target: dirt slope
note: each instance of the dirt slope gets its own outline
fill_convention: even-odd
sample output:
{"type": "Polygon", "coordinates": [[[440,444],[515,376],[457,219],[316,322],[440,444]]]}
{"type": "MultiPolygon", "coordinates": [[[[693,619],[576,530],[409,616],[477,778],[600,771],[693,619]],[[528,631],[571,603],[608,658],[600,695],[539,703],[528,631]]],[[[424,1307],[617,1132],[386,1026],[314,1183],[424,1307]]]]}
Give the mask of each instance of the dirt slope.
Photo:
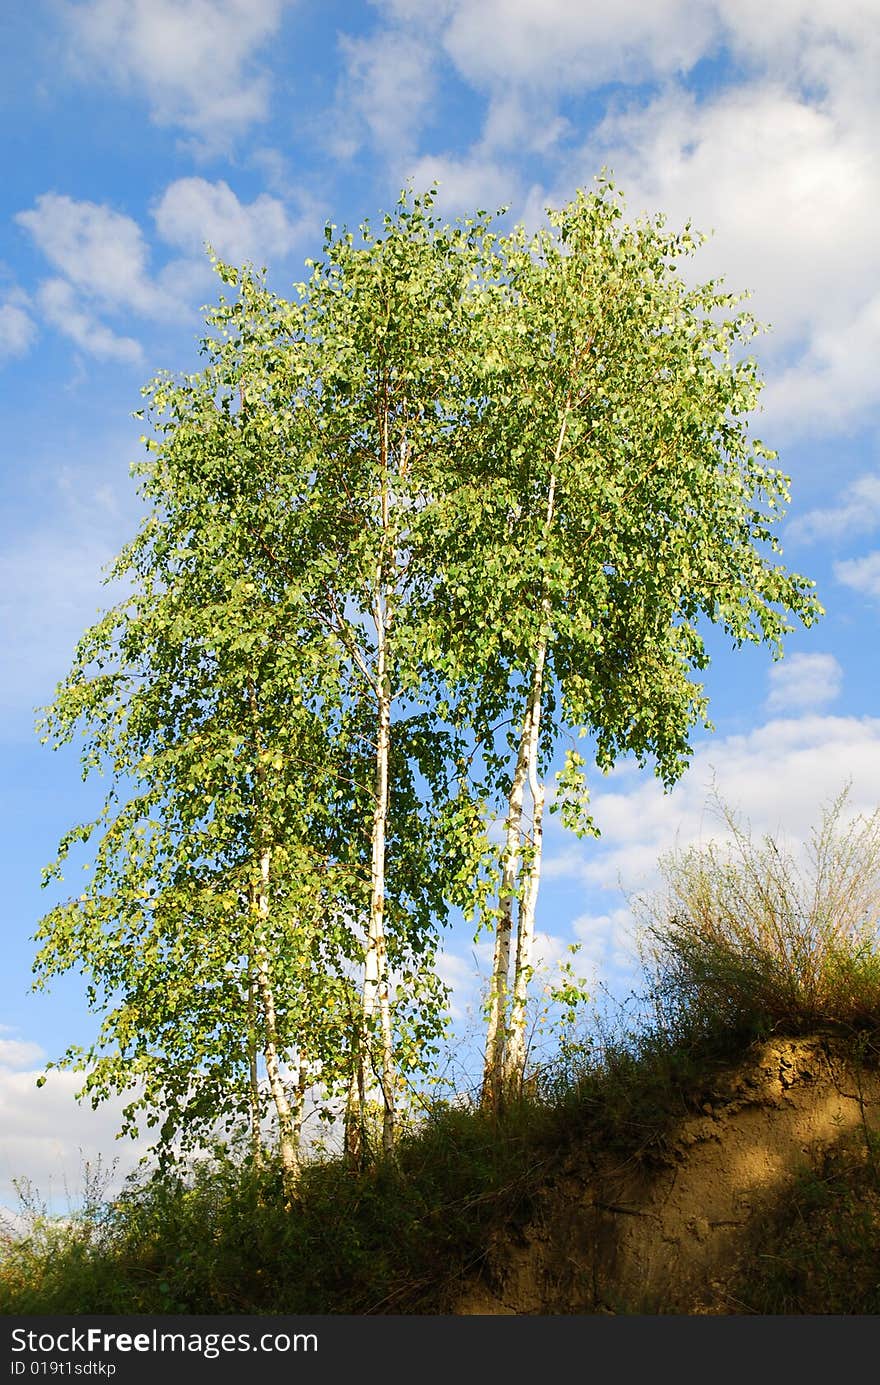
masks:
{"type": "Polygon", "coordinates": [[[616,1161],[587,1150],[573,1152],[558,1175],[543,1190],[527,1224],[500,1228],[494,1236],[478,1276],[464,1286],[454,1309],[459,1314],[540,1314],[622,1312],[718,1313],[738,1311],[728,1289],[736,1273],[748,1273],[748,1255],[770,1207],[805,1165],[818,1166],[824,1154],[846,1136],[880,1126],[880,1073],[862,1068],[829,1039],[770,1041],[754,1051],[746,1063],[720,1079],[698,1113],[684,1118],[649,1165],[643,1160],[616,1161]]]}

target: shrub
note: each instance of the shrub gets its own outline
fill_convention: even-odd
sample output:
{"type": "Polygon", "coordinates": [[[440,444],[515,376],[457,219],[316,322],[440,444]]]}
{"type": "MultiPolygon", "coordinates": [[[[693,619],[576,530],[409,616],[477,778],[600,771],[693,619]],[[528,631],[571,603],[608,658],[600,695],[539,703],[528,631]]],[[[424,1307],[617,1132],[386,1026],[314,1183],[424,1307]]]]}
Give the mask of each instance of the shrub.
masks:
{"type": "Polygon", "coordinates": [[[675,852],[660,863],[667,891],[641,903],[643,957],[659,1010],[685,1027],[708,1031],[801,1032],[824,1025],[861,1029],[880,1025],[880,813],[846,819],[847,789],[824,812],[801,858],[770,834],[757,841],[724,804],[720,805],[729,840],[675,852]]]}

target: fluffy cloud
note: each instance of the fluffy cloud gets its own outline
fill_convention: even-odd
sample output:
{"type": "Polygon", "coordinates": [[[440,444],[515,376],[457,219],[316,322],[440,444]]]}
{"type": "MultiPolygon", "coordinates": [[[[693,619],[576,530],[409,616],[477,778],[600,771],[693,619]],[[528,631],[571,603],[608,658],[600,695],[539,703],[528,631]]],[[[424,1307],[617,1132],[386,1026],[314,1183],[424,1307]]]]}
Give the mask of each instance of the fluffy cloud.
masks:
{"type": "MultiPolygon", "coordinates": [[[[654,80],[687,71],[725,44],[750,67],[792,77],[815,86],[832,84],[855,55],[868,92],[872,57],[879,45],[874,0],[780,0],[770,8],[761,0],[657,0],[650,6],[639,0],[596,0],[590,5],[571,5],[562,0],[451,0],[441,11],[445,48],[460,72],[474,84],[492,87],[519,84],[533,88],[588,90],[610,81],[654,80]]],[[[399,18],[412,19],[419,9],[400,0],[384,7],[399,18]]]]}
{"type": "Polygon", "coordinates": [[[340,46],[346,70],[339,89],[333,144],[340,156],[351,157],[364,141],[364,135],[377,147],[393,158],[416,144],[422,122],[430,107],[434,92],[433,56],[430,44],[422,37],[406,30],[389,28],[365,38],[340,37],[340,46]]]}
{"type": "MultiPolygon", "coordinates": [[[[133,218],[106,205],[54,193],[40,194],[32,208],[18,213],[15,220],[26,230],[57,274],[40,284],[36,297],[46,319],[72,339],[83,352],[104,359],[138,362],[143,354],[138,340],[115,331],[105,320],[113,315],[167,321],[181,317],[196,285],[210,275],[203,256],[172,259],[157,272],[152,271],[150,246],[140,225],[133,218]]],[[[248,208],[242,206],[224,183],[213,185],[194,178],[171,185],[159,206],[170,242],[199,249],[194,229],[202,214],[225,243],[254,243],[258,221],[265,216],[267,240],[274,247],[292,232],[272,198],[259,199],[248,208]]]]}
{"type": "MultiPolygon", "coordinates": [[[[119,1157],[108,1161],[107,1150],[113,1150],[123,1102],[119,1100],[108,1101],[96,1110],[74,1098],[82,1083],[82,1073],[50,1072],[44,1086],[36,1088],[37,1069],[16,1070],[19,1064],[0,1064],[0,1173],[0,1200],[14,1210],[16,1195],[13,1180],[26,1179],[51,1211],[64,1212],[83,1195],[86,1164],[95,1175],[101,1167],[108,1176],[107,1193],[119,1188],[125,1176],[136,1167],[149,1142],[129,1140],[115,1145],[119,1157]]],[[[39,1051],[37,1046],[22,1043],[21,1047],[39,1051]]]]}
{"type": "Polygon", "coordinates": [[[154,218],[158,232],[165,241],[188,254],[202,254],[206,240],[220,257],[237,264],[249,261],[263,265],[272,257],[283,257],[291,250],[302,230],[302,223],[293,220],[282,202],[266,194],[261,195],[249,204],[242,203],[225,181],[210,182],[200,177],[187,177],[170,184],[154,210],[154,218]]]}
{"type": "Polygon", "coordinates": [[[635,979],[634,975],[635,951],[633,937],[633,918],[628,908],[620,906],[601,913],[583,913],[573,919],[571,929],[581,949],[577,959],[580,971],[597,980],[604,980],[613,975],[635,979]]]}
{"type": "Polygon", "coordinates": [[[460,159],[451,156],[435,155],[426,156],[411,163],[407,175],[408,181],[417,189],[426,188],[436,183],[438,190],[438,204],[448,216],[471,211],[477,208],[493,211],[504,205],[509,205],[518,192],[519,184],[516,172],[501,162],[478,153],[471,157],[460,159]]]}
{"type": "Polygon", "coordinates": [[[777,0],[771,7],[761,0],[716,0],[717,12],[727,40],[739,55],[757,63],[796,73],[802,80],[830,84],[839,76],[839,61],[846,61],[854,55],[860,60],[860,72],[868,73],[872,56],[880,43],[873,0],[777,0]]]}
{"type": "Polygon", "coordinates": [[[307,217],[293,218],[282,201],[265,193],[243,204],[226,182],[188,176],[169,184],[153,211],[158,236],[183,255],[168,262],[156,273],[152,272],[150,248],[141,226],[132,218],[108,206],[53,193],[40,195],[31,209],[20,212],[16,218],[58,274],[42,283],[36,297],[46,319],[72,339],[83,351],[99,358],[137,362],[142,356],[141,346],[132,336],[118,334],[105,320],[108,315],[133,315],[156,320],[179,318],[194,289],[210,276],[203,249],[207,240],[221,256],[238,263],[251,259],[259,264],[288,254],[309,223],[307,217]]]}
{"type": "Polygon", "coordinates": [[[764,396],[764,405],[768,413],[785,424],[790,433],[800,435],[815,432],[818,426],[825,433],[850,429],[874,408],[880,398],[877,376],[876,363],[880,350],[880,297],[879,293],[841,327],[817,325],[807,350],[797,363],[772,380],[764,396]]]}
{"type": "Polygon", "coordinates": [[[481,87],[514,82],[535,86],[574,89],[595,87],[612,80],[639,80],[656,73],[667,74],[688,69],[717,41],[718,21],[713,9],[701,0],[657,0],[648,6],[641,0],[596,0],[588,5],[573,5],[563,0],[459,0],[445,34],[445,47],[462,75],[481,87]]]}
{"type": "Polygon", "coordinates": [[[108,359],[134,363],[141,362],[143,353],[139,342],[133,338],[116,334],[83,305],[72,286],[63,279],[54,278],[44,282],[40,287],[38,299],[46,320],[71,339],[82,351],[99,359],[108,359]]]}
{"type": "Polygon", "coordinates": [[[666,794],[658,781],[626,765],[612,772],[593,793],[592,812],[602,834],[598,841],[575,846],[558,836],[548,848],[545,870],[548,881],[579,881],[585,886],[619,895],[621,886],[629,892],[656,882],[658,859],[677,844],[686,846],[720,833],[710,805],[713,792],[751,823],[755,833],[778,832],[782,823],[793,840],[807,840],[821,813],[822,805],[832,802],[847,781],[851,782],[849,806],[852,811],[870,813],[877,809],[880,778],[880,719],[814,715],[770,721],[747,734],[706,741],[698,747],[689,770],[675,788],[666,794]]]}
{"type": "Polygon", "coordinates": [[[278,29],[286,0],[88,0],[65,8],[74,57],[90,82],[98,69],[115,85],[131,87],[145,96],[155,121],[162,125],[178,125],[214,148],[268,115],[270,85],[267,73],[256,65],[254,57],[278,29]]]}
{"type": "Polygon", "coordinates": [[[842,583],[871,597],[880,598],[880,550],[876,550],[861,558],[842,561],[834,565],[835,578],[842,583]]]}
{"type": "MultiPolygon", "coordinates": [[[[880,400],[875,362],[880,343],[880,300],[864,290],[880,274],[880,250],[875,223],[880,184],[874,133],[880,113],[876,77],[880,40],[873,0],[783,0],[769,8],[758,0],[664,0],[649,6],[633,0],[574,6],[559,0],[451,0],[439,22],[442,44],[461,77],[490,97],[486,121],[467,153],[417,161],[414,173],[435,169],[454,185],[453,203],[497,201],[482,190],[481,175],[487,170],[493,187],[512,184],[510,153],[534,152],[542,138],[548,152],[546,186],[532,189],[525,199],[527,221],[537,221],[546,205],[562,203],[603,165],[611,167],[628,196],[630,212],[664,209],[674,225],[691,218],[700,229],[716,233],[695,262],[694,272],[705,278],[723,274],[732,288],[752,290],[756,315],[773,326],[773,336],[761,345],[761,356],[773,363],[764,402],[770,426],[792,433],[850,428],[867,419],[880,400]],[[606,103],[606,117],[573,152],[563,103],[613,80],[631,84],[606,103]],[[687,90],[683,83],[700,59],[725,53],[732,58],[731,76],[707,96],[687,90]]],[[[406,11],[400,22],[414,23],[410,6],[385,5],[386,12],[406,11]]]]}
{"type": "Polygon", "coordinates": [[[160,278],[152,278],[149,271],[149,248],[140,226],[130,217],[107,206],[48,192],[38,197],[33,208],[18,213],[16,218],[58,274],[42,283],[36,296],[46,318],[87,353],[99,358],[135,362],[141,359],[140,343],[128,336],[118,334],[102,320],[106,314],[132,314],[159,319],[172,317],[180,313],[180,300],[160,278]]]}
{"type": "Polygon", "coordinates": [[[674,224],[691,218],[699,229],[716,233],[700,254],[700,275],[723,272],[733,288],[753,290],[758,316],[770,320],[776,336],[790,340],[816,324],[846,327],[863,305],[866,266],[880,262],[873,222],[879,182],[869,129],[841,127],[830,109],[811,104],[777,83],[755,83],[726,90],[714,100],[702,103],[680,90],[673,90],[648,105],[609,116],[591,139],[590,149],[610,162],[627,194],[630,210],[662,208],[674,224]]]}
{"type": "Polygon", "coordinates": [[[8,301],[0,305],[0,362],[27,354],[36,338],[37,330],[32,318],[23,306],[16,302],[8,301]]]}
{"type": "Polygon", "coordinates": [[[152,281],[148,272],[149,251],[141,228],[132,218],[107,206],[47,192],[37,198],[34,208],[17,214],[16,221],[27,230],[50,263],[75,288],[106,307],[129,310],[148,316],[163,315],[175,306],[152,281]]]}
{"type": "Polygon", "coordinates": [[[785,710],[794,712],[820,708],[834,700],[841,691],[843,671],[836,658],[830,654],[796,654],[788,656],[773,665],[769,674],[771,688],[767,701],[768,708],[773,711],[785,710]]]}
{"type": "Polygon", "coordinates": [[[787,369],[778,371],[763,401],[774,425],[795,432],[811,426],[849,427],[880,401],[874,361],[880,341],[880,299],[865,296],[865,285],[880,274],[880,253],[875,224],[880,178],[874,147],[875,115],[868,105],[853,111],[832,97],[820,101],[778,78],[761,77],[702,100],[675,87],[650,102],[613,110],[594,131],[576,163],[568,165],[567,180],[575,184],[603,163],[612,167],[633,211],[663,209],[674,226],[690,218],[700,230],[715,233],[696,258],[694,270],[701,278],[722,275],[734,290],[751,289],[755,314],[773,327],[773,336],[760,347],[764,358],[788,354],[787,369]]]}
{"type": "Polygon", "coordinates": [[[25,1068],[38,1063],[46,1057],[45,1052],[40,1045],[33,1042],[19,1039],[0,1038],[0,1069],[4,1068],[15,1070],[25,1068]]]}
{"type": "Polygon", "coordinates": [[[880,525],[880,474],[869,473],[857,479],[847,487],[839,504],[814,509],[790,522],[786,527],[786,537],[803,542],[831,542],[862,533],[870,532],[880,525]]]}

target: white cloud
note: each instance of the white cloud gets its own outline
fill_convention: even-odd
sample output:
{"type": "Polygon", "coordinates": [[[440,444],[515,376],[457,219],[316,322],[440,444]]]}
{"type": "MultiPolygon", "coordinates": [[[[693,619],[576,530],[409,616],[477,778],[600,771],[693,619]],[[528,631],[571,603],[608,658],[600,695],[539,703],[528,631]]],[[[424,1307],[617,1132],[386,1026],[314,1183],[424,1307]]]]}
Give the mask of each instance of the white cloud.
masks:
{"type": "Polygon", "coordinates": [[[141,228],[132,218],[107,206],[46,192],[37,198],[34,209],[17,213],[15,220],[27,230],[50,263],[73,286],[106,306],[131,310],[147,316],[163,315],[177,306],[150,280],[148,271],[149,251],[141,228]]]}
{"type": "Polygon", "coordinates": [[[437,955],[436,969],[439,979],[450,988],[450,1016],[455,1021],[461,1021],[479,1009],[481,980],[474,956],[467,960],[455,951],[441,950],[437,955]]]}
{"type": "Polygon", "coordinates": [[[73,287],[63,279],[53,278],[42,283],[38,293],[38,299],[46,319],[68,337],[85,353],[100,359],[110,359],[134,363],[141,362],[143,353],[139,342],[132,338],[118,335],[103,323],[79,301],[73,287]]]}
{"type": "Polygon", "coordinates": [[[27,354],[36,338],[37,332],[36,326],[31,317],[24,307],[15,302],[8,301],[0,305],[0,362],[27,354]]]}
{"type": "Polygon", "coordinates": [[[869,596],[880,598],[880,550],[876,550],[861,558],[837,562],[834,566],[834,574],[838,581],[869,596]]]}
{"type": "Polygon", "coordinates": [[[442,155],[431,155],[423,157],[411,164],[407,172],[407,181],[418,191],[437,183],[438,188],[438,206],[448,215],[472,212],[478,208],[493,212],[501,206],[510,204],[519,187],[517,173],[500,161],[477,154],[463,159],[442,155]]]}
{"type": "Polygon", "coordinates": [[[142,357],[139,342],[127,335],[120,335],[104,322],[106,316],[135,314],[147,318],[165,320],[181,316],[188,296],[208,266],[186,259],[171,260],[157,275],[151,275],[149,246],[138,222],[109,206],[50,192],[38,196],[33,208],[18,213],[15,219],[30,235],[58,275],[42,282],[36,296],[47,320],[71,337],[84,352],[102,358],[136,362],[142,357]]]}
{"type": "Polygon", "coordinates": [[[772,380],[764,396],[764,406],[774,419],[784,422],[790,434],[814,433],[818,425],[824,433],[855,427],[880,399],[876,365],[880,349],[880,297],[878,293],[844,326],[817,326],[809,347],[799,362],[772,380]]]}
{"type": "Polygon", "coordinates": [[[15,1070],[31,1067],[44,1059],[47,1055],[40,1045],[27,1040],[0,1038],[0,1068],[15,1070]]]}
{"type": "Polygon", "coordinates": [[[87,0],[84,4],[68,5],[65,11],[73,43],[73,56],[88,81],[94,82],[96,69],[117,86],[130,87],[145,96],[157,124],[180,126],[214,149],[268,115],[270,88],[268,74],[254,62],[256,55],[278,29],[287,0],[87,0]]]}
{"type": "Polygon", "coordinates": [[[834,700],[840,693],[843,675],[843,670],[834,655],[821,653],[809,654],[797,653],[787,656],[773,665],[769,671],[770,691],[767,701],[768,708],[773,711],[786,710],[794,712],[821,708],[834,700]]]}
{"type": "Polygon", "coordinates": [[[339,37],[346,70],[339,89],[333,144],[340,156],[351,157],[363,142],[364,128],[372,143],[388,156],[396,157],[416,144],[422,122],[430,108],[435,89],[432,46],[414,33],[395,28],[388,28],[366,38],[339,37]]]}
{"type": "Polygon", "coordinates": [[[165,241],[188,254],[202,254],[206,240],[220,257],[239,265],[247,260],[261,266],[273,257],[282,257],[289,253],[303,229],[302,223],[292,219],[282,201],[264,193],[248,204],[242,203],[225,181],[210,182],[200,177],[187,177],[169,184],[154,211],[157,230],[165,241]]]}
{"type": "Polygon", "coordinates": [[[572,932],[582,948],[576,959],[579,971],[598,980],[606,977],[613,973],[627,973],[633,970],[635,955],[633,940],[633,918],[628,908],[621,906],[599,914],[586,913],[578,915],[571,923],[572,932]]]}
{"type": "Polygon", "coordinates": [[[572,131],[569,119],[554,113],[552,99],[543,93],[527,92],[514,88],[506,88],[492,94],[478,147],[484,152],[505,150],[508,154],[529,151],[544,155],[551,153],[561,140],[572,131]]]}
{"type": "Polygon", "coordinates": [[[123,1100],[110,1100],[94,1111],[88,1102],[78,1103],[74,1095],[82,1086],[83,1074],[50,1071],[43,1087],[36,1088],[36,1070],[14,1071],[0,1067],[0,1170],[0,1198],[13,1208],[16,1198],[12,1180],[27,1179],[41,1198],[50,1204],[50,1211],[63,1212],[83,1194],[84,1163],[90,1163],[93,1174],[100,1163],[109,1174],[115,1159],[108,1159],[108,1149],[118,1156],[118,1163],[107,1191],[118,1188],[126,1174],[134,1168],[150,1143],[146,1139],[115,1142],[123,1100]]]}
{"type": "Polygon", "coordinates": [[[786,527],[786,537],[803,542],[830,542],[861,533],[870,532],[880,525],[880,474],[867,474],[858,478],[847,487],[839,504],[822,508],[816,508],[790,521],[786,527]]]}
{"type": "Polygon", "coordinates": [[[795,68],[799,76],[814,81],[833,82],[838,75],[834,60],[867,57],[878,47],[877,14],[873,0],[778,0],[770,7],[762,0],[715,0],[726,31],[726,36],[739,54],[756,62],[782,70],[795,68]]]}
{"type": "Polygon", "coordinates": [[[873,263],[880,267],[874,220],[880,178],[870,129],[842,127],[829,107],[813,105],[778,83],[754,83],[728,89],[702,105],[682,91],[672,90],[648,105],[608,116],[591,140],[590,151],[614,169],[632,211],[663,209],[674,225],[690,218],[700,230],[716,232],[698,258],[700,276],[723,273],[732,288],[753,290],[757,315],[771,322],[776,336],[791,341],[808,328],[849,325],[863,306],[865,277],[873,263]]]}
{"type": "Polygon", "coordinates": [[[666,794],[657,779],[624,767],[598,782],[592,797],[592,811],[602,837],[583,846],[565,841],[560,850],[548,846],[544,872],[548,880],[578,880],[586,886],[616,893],[638,889],[656,882],[658,860],[678,842],[683,846],[717,835],[717,824],[706,806],[714,786],[722,800],[750,821],[756,833],[785,831],[793,840],[807,840],[820,815],[822,806],[832,801],[848,779],[852,785],[848,807],[854,812],[872,813],[877,807],[880,778],[880,719],[814,715],[772,720],[744,735],[708,740],[698,747],[691,765],[676,787],[666,794]]]}
{"type": "Polygon", "coordinates": [[[815,426],[850,427],[880,401],[880,383],[873,365],[880,342],[880,299],[866,298],[865,285],[880,277],[880,244],[876,235],[876,209],[880,195],[880,171],[875,152],[876,111],[866,105],[853,112],[833,99],[817,100],[780,79],[762,78],[726,88],[702,102],[674,87],[648,104],[613,110],[592,135],[567,175],[571,183],[582,183],[602,164],[609,165],[626,193],[630,213],[663,210],[675,226],[689,219],[701,230],[714,233],[695,260],[691,273],[702,278],[722,276],[733,290],[752,290],[754,313],[774,331],[760,346],[764,360],[797,351],[797,363],[772,380],[763,401],[772,424],[793,431],[815,426]]]}
{"type": "Polygon", "coordinates": [[[563,203],[603,165],[611,167],[628,197],[630,212],[664,210],[673,225],[689,220],[715,235],[693,264],[698,277],[724,276],[732,289],[752,289],[754,312],[773,327],[773,336],[760,344],[763,359],[779,362],[763,400],[770,428],[840,430],[860,424],[880,400],[875,363],[880,342],[880,301],[864,289],[880,277],[880,247],[875,228],[880,183],[875,134],[880,108],[876,76],[880,45],[874,0],[783,0],[770,7],[758,0],[621,0],[574,6],[560,0],[454,0],[441,35],[448,54],[465,80],[489,93],[485,125],[467,153],[417,162],[417,173],[433,164],[452,181],[456,203],[498,201],[480,182],[485,171],[491,188],[510,182],[511,153],[547,149],[547,187],[533,189],[526,200],[530,222],[540,219],[545,205],[563,203]],[[566,95],[586,92],[611,79],[652,86],[613,93],[606,116],[579,151],[564,151],[569,130],[561,112],[566,95]],[[677,82],[699,60],[727,47],[735,75],[707,95],[695,96],[677,82]]]}
{"type": "MultiPolygon", "coordinates": [[[[556,0],[448,0],[444,44],[464,78],[480,86],[588,90],[611,80],[634,82],[661,78],[690,70],[701,58],[715,54],[723,43],[752,68],[823,87],[840,85],[841,68],[857,60],[860,74],[870,80],[872,55],[878,47],[875,0],[778,0],[770,7],[762,0],[657,0],[649,6],[641,0],[595,0],[588,6],[556,0]]],[[[412,19],[420,13],[412,2],[383,6],[402,18],[412,19]]]]}
{"type": "Polygon", "coordinates": [[[688,69],[715,43],[719,30],[717,17],[703,0],[656,0],[650,5],[641,0],[594,0],[589,4],[573,4],[565,0],[458,0],[443,42],[460,72],[470,81],[481,86],[515,83],[559,89],[588,89],[612,80],[638,81],[657,73],[668,74],[688,69]]]}

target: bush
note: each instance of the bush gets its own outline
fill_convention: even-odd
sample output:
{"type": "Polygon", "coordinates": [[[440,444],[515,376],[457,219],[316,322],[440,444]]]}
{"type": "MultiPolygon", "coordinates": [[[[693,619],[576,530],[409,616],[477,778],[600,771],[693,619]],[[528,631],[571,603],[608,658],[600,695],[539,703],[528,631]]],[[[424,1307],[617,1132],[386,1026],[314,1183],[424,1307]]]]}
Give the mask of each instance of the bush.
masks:
{"type": "Polygon", "coordinates": [[[643,957],[656,1003],[666,1019],[697,1030],[759,1033],[778,1032],[798,1033],[824,1026],[863,1029],[880,1025],[880,809],[869,817],[845,818],[847,789],[825,810],[801,863],[786,845],[769,835],[756,842],[722,803],[721,808],[729,840],[674,853],[662,862],[666,893],[641,903],[643,957]]]}

